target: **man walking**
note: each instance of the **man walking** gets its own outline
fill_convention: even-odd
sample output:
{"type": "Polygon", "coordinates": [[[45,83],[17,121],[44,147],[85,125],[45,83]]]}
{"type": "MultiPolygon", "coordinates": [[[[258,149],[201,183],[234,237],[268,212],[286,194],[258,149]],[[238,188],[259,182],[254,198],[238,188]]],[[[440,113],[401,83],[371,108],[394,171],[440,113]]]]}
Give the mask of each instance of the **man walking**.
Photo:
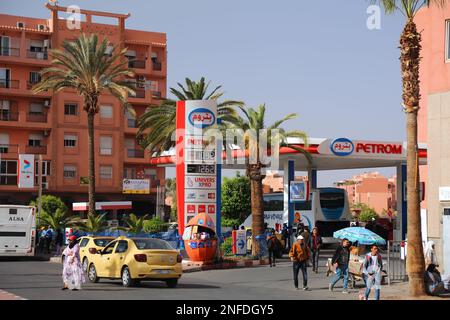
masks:
{"type": "Polygon", "coordinates": [[[310,252],[309,248],[304,241],[304,238],[300,235],[299,235],[296,242],[293,245],[289,253],[289,257],[293,263],[294,283],[296,289],[298,290],[298,274],[300,270],[302,271],[303,285],[303,290],[308,290],[307,281],[307,262],[310,257],[310,252]]]}
{"type": "Polygon", "coordinates": [[[267,238],[267,246],[269,254],[269,263],[271,268],[273,264],[274,268],[276,265],[275,254],[276,248],[277,250],[277,245],[276,241],[277,241],[276,237],[275,232],[273,229],[272,231],[268,237],[267,238]]]}
{"type": "Polygon", "coordinates": [[[341,245],[337,248],[335,253],[332,259],[332,265],[336,267],[336,273],[329,284],[329,290],[333,292],[334,285],[343,277],[343,293],[349,293],[348,288],[349,263],[350,257],[350,253],[349,249],[350,243],[348,239],[344,238],[341,245]]]}
{"type": "Polygon", "coordinates": [[[312,262],[313,272],[318,273],[319,259],[319,255],[322,244],[323,243],[317,227],[314,227],[313,230],[310,240],[310,247],[312,255],[312,262]]]}

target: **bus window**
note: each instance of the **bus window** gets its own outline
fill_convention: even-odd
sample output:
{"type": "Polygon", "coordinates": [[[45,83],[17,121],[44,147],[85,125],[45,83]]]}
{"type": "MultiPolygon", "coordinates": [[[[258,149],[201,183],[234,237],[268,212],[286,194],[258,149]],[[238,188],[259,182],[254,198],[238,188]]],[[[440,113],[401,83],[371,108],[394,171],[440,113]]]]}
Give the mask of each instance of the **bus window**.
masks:
{"type": "Polygon", "coordinates": [[[345,194],[342,192],[326,192],[321,191],[320,194],[320,206],[325,209],[340,209],[344,207],[345,203],[345,194]]]}
{"type": "Polygon", "coordinates": [[[282,193],[278,194],[267,194],[263,196],[264,204],[263,209],[264,207],[264,211],[282,211],[284,210],[284,206],[283,195],[282,193]]]}
{"type": "Polygon", "coordinates": [[[294,209],[297,210],[310,211],[312,209],[311,206],[311,201],[303,201],[301,202],[295,202],[294,205],[294,209]]]}

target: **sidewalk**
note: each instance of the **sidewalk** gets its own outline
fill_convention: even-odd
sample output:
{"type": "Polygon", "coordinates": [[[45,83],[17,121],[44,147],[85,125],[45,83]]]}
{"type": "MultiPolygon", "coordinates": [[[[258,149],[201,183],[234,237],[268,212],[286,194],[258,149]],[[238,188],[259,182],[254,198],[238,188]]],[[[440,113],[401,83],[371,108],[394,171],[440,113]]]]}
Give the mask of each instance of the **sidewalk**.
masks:
{"type": "Polygon", "coordinates": [[[268,259],[257,260],[245,259],[240,259],[235,261],[229,260],[216,264],[205,264],[191,261],[188,259],[183,259],[182,264],[183,269],[183,273],[199,272],[202,271],[218,269],[246,268],[249,268],[264,265],[268,265],[269,262],[268,259]]]}
{"type": "Polygon", "coordinates": [[[448,293],[439,297],[435,296],[428,296],[428,295],[420,297],[410,297],[409,292],[408,282],[400,282],[398,283],[394,283],[389,286],[387,285],[382,287],[381,296],[381,300],[442,300],[440,301],[450,300],[450,294],[448,293]]]}
{"type": "Polygon", "coordinates": [[[13,294],[0,289],[0,300],[27,300],[23,298],[15,295],[13,294]]]}

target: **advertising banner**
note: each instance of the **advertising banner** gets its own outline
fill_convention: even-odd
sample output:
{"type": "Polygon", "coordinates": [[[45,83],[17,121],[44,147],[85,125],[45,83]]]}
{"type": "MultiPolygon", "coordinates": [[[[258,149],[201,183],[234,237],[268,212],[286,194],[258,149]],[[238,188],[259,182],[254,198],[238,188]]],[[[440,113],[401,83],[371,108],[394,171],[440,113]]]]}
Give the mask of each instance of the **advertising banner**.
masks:
{"type": "Polygon", "coordinates": [[[216,176],[186,176],[185,183],[185,188],[204,189],[215,189],[216,181],[216,176]]]}
{"type": "Polygon", "coordinates": [[[233,230],[232,233],[232,238],[233,242],[232,249],[233,254],[238,255],[246,255],[247,253],[247,243],[246,230],[233,230]]]}
{"type": "Polygon", "coordinates": [[[34,175],[35,177],[34,168],[35,166],[34,155],[26,154],[19,154],[19,166],[18,170],[19,174],[18,179],[18,187],[21,188],[33,188],[34,186],[34,175]]]}
{"type": "Polygon", "coordinates": [[[305,181],[291,181],[290,184],[290,200],[291,202],[295,202],[308,201],[309,199],[309,183],[305,181]]]}
{"type": "Polygon", "coordinates": [[[124,179],[123,182],[123,194],[150,194],[150,180],[148,179],[124,179]]]}

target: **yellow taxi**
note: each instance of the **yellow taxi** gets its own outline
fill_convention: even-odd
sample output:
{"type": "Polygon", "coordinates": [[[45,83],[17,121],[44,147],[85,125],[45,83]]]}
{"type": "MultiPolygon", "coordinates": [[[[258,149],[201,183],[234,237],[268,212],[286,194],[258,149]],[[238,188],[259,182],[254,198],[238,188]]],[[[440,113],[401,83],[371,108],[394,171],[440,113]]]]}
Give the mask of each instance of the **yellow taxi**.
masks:
{"type": "Polygon", "coordinates": [[[171,247],[169,243],[163,240],[150,238],[135,238],[119,237],[97,252],[89,259],[88,277],[91,282],[98,282],[100,278],[117,279],[121,279],[123,286],[130,287],[142,280],[154,280],[166,282],[167,286],[171,288],[175,288],[182,273],[182,257],[179,252],[171,247]]]}
{"type": "MultiPolygon", "coordinates": [[[[90,258],[96,251],[102,249],[110,242],[115,239],[114,237],[98,236],[83,236],[79,238],[78,237],[77,241],[80,247],[80,260],[82,264],[83,271],[86,272],[89,264],[90,258]]],[[[66,256],[62,255],[62,261],[63,263],[66,256]]]]}

